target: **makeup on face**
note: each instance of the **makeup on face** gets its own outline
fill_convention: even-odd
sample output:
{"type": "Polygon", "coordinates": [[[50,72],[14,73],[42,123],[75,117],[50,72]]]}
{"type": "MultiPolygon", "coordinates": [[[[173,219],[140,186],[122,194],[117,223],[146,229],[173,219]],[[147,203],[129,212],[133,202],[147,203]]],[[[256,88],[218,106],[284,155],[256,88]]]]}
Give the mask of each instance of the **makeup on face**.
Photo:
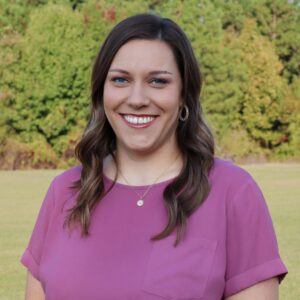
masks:
{"type": "Polygon", "coordinates": [[[181,79],[177,64],[171,48],[164,42],[156,40],[133,40],[122,46],[117,53],[109,69],[105,83],[103,96],[105,113],[108,120],[117,137],[117,143],[129,149],[136,150],[143,150],[165,146],[175,144],[175,132],[177,125],[179,108],[181,104],[181,79]]]}

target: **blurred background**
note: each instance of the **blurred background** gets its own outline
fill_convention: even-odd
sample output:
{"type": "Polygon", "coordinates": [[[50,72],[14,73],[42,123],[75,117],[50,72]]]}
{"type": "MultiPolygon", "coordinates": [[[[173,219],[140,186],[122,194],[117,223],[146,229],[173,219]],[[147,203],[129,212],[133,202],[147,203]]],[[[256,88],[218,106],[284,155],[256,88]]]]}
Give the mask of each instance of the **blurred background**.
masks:
{"type": "Polygon", "coordinates": [[[204,112],[217,141],[217,156],[234,160],[250,171],[264,191],[278,237],[280,251],[290,273],[283,282],[280,292],[282,299],[298,299],[300,292],[300,187],[300,1],[276,0],[187,0],[146,0],[142,1],[132,0],[0,0],[0,171],[0,274],[0,299],[23,299],[25,280],[25,269],[19,264],[19,259],[26,245],[46,190],[52,178],[62,170],[79,163],[74,158],[74,147],[81,136],[88,118],[91,68],[96,55],[106,35],[116,23],[130,15],[143,12],[152,12],[172,19],[180,25],[191,40],[203,77],[203,87],[201,96],[204,112]]]}
{"type": "Polygon", "coordinates": [[[300,10],[299,1],[277,0],[260,0],[240,1],[234,0],[186,1],[174,0],[170,1],[148,0],[143,1],[59,0],[55,1],[39,0],[0,0],[0,169],[47,168],[64,168],[75,163],[73,149],[85,126],[89,109],[89,95],[91,66],[105,36],[117,22],[132,14],[149,11],[171,18],[183,28],[192,42],[204,79],[201,99],[207,119],[215,134],[218,146],[218,155],[242,162],[257,161],[300,161],[300,10]]]}

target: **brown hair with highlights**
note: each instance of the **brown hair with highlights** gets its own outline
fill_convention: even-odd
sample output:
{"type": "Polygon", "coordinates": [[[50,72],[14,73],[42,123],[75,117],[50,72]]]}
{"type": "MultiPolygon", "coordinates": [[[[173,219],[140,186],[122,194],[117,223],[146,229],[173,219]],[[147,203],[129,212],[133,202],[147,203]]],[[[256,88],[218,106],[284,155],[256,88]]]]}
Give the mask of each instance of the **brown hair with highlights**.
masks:
{"type": "Polygon", "coordinates": [[[175,247],[183,236],[186,227],[187,219],[206,199],[210,190],[208,177],[214,161],[214,142],[212,134],[205,122],[199,98],[202,84],[202,79],[198,65],[190,43],[185,34],[176,23],[169,19],[150,14],[137,14],[122,21],[114,27],[105,40],[95,60],[92,73],[92,86],[91,97],[92,103],[89,121],[82,137],[75,150],[76,156],[82,165],[81,178],[73,184],[72,188],[77,189],[78,193],[75,206],[68,210],[64,225],[70,228],[73,223],[80,222],[82,235],[87,236],[93,210],[105,195],[103,180],[103,160],[107,155],[111,154],[118,168],[117,161],[114,152],[116,148],[116,137],[105,115],[103,105],[103,89],[109,68],[118,50],[127,42],[134,39],[161,40],[170,46],[174,54],[181,76],[183,86],[182,91],[183,102],[189,107],[189,118],[184,122],[179,121],[176,131],[178,144],[183,157],[183,166],[180,173],[163,191],[164,203],[168,212],[168,221],[163,231],[151,238],[153,240],[163,239],[172,233],[176,229],[176,236],[175,247]]]}

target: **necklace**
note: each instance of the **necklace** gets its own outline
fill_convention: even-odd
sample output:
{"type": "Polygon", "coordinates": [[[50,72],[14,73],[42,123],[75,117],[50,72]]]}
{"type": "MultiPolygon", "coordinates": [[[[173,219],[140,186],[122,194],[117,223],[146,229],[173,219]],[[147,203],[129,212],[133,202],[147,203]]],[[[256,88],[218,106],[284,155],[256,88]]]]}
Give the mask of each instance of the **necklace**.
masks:
{"type": "Polygon", "coordinates": [[[174,162],[158,176],[152,184],[148,186],[147,190],[145,191],[143,195],[140,195],[132,186],[125,177],[119,169],[119,172],[121,176],[126,182],[129,186],[137,195],[139,197],[136,203],[138,207],[140,207],[144,205],[144,201],[145,197],[153,186],[161,176],[167,172],[175,163],[178,160],[180,153],[179,153],[176,158],[174,162]]]}

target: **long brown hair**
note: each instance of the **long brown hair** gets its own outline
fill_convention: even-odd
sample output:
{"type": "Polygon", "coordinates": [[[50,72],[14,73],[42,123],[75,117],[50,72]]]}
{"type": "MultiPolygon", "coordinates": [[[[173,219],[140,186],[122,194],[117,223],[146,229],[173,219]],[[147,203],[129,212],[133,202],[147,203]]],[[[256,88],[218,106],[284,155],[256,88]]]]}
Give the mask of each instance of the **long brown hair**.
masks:
{"type": "Polygon", "coordinates": [[[103,88],[109,68],[117,52],[124,44],[133,39],[162,40],[170,46],[173,52],[180,72],[183,85],[182,92],[183,101],[189,108],[189,118],[183,122],[179,121],[176,131],[178,144],[183,157],[183,166],[180,173],[165,189],[163,193],[164,200],[168,213],[168,221],[164,230],[150,239],[155,240],[163,239],[172,233],[177,228],[175,246],[179,243],[185,231],[187,219],[203,202],[208,195],[210,188],[208,176],[214,160],[214,141],[211,132],[205,123],[199,98],[202,84],[202,79],[196,59],[189,41],[185,34],[176,23],[171,20],[151,14],[139,14],[125,19],[114,27],[105,40],[95,60],[92,73],[91,83],[92,87],[91,96],[92,103],[89,121],[81,140],[76,147],[75,154],[82,165],[81,178],[71,186],[79,191],[74,207],[68,210],[64,225],[70,227],[72,223],[80,222],[82,235],[87,237],[92,211],[105,195],[103,179],[103,159],[110,154],[113,158],[118,169],[118,165],[114,152],[116,148],[116,136],[105,115],[103,105],[103,88]]]}

